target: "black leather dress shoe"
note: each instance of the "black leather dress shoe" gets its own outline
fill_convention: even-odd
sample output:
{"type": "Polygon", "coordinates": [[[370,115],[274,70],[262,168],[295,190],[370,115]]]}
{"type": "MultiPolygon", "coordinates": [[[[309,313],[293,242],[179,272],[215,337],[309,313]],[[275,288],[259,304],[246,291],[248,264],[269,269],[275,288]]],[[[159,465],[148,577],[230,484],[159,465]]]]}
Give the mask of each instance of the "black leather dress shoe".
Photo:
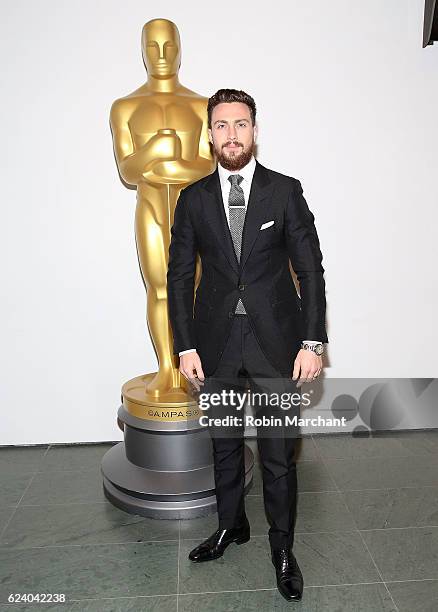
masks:
{"type": "Polygon", "coordinates": [[[271,556],[276,572],[277,580],[277,586],[279,591],[284,598],[289,601],[297,601],[301,600],[303,591],[303,576],[296,560],[290,548],[284,548],[280,549],[272,549],[271,556]]]}
{"type": "Polygon", "coordinates": [[[224,551],[228,545],[235,541],[238,544],[242,544],[249,541],[250,537],[250,526],[248,520],[246,520],[242,527],[226,529],[218,529],[208,538],[190,552],[188,558],[193,562],[202,562],[216,559],[222,556],[224,551]]]}

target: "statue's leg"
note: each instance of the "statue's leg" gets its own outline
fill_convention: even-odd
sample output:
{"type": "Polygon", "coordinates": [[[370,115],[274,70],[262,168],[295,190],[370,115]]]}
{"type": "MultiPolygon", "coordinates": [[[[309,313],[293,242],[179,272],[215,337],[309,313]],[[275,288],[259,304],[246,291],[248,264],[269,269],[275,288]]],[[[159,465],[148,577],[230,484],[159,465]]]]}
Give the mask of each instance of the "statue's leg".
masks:
{"type": "Polygon", "coordinates": [[[135,219],[135,231],[138,257],[143,278],[147,288],[147,319],[149,330],[157,356],[159,366],[159,370],[147,388],[147,392],[157,396],[168,392],[173,388],[181,387],[181,376],[178,370],[178,357],[173,355],[173,342],[171,329],[168,316],[167,291],[167,278],[168,254],[170,239],[170,230],[169,205],[167,189],[157,189],[151,188],[150,198],[138,198],[135,219]]]}

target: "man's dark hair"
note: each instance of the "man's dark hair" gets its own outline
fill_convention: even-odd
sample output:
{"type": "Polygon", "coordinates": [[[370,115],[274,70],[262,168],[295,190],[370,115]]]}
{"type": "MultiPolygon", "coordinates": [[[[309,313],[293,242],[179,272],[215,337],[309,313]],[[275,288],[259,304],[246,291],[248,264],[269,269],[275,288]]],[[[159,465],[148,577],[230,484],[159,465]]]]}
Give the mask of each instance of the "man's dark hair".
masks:
{"type": "Polygon", "coordinates": [[[252,123],[252,125],[255,125],[256,111],[256,105],[254,99],[248,94],[242,90],[230,89],[219,89],[215,94],[208,99],[207,111],[208,117],[208,127],[211,128],[211,122],[212,112],[215,106],[222,103],[240,102],[245,104],[249,107],[252,123]]]}

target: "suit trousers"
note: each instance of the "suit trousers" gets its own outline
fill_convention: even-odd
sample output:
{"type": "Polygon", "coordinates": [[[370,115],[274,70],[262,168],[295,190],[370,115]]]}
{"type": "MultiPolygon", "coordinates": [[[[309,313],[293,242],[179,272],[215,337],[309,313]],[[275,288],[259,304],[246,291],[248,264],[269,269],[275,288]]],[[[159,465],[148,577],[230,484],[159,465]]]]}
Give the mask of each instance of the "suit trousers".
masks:
{"type": "Polygon", "coordinates": [[[240,526],[246,518],[244,502],[244,435],[245,417],[244,410],[238,410],[231,400],[231,391],[243,398],[255,393],[251,407],[254,419],[260,419],[257,428],[257,441],[262,471],[264,505],[270,529],[268,533],[271,549],[293,546],[297,499],[297,481],[295,452],[299,428],[285,421],[285,415],[299,417],[300,405],[290,406],[286,409],[274,398],[299,396],[295,381],[282,375],[272,364],[262,350],[253,331],[249,316],[235,314],[226,345],[216,369],[212,375],[206,377],[202,390],[204,394],[220,393],[227,392],[226,400],[207,407],[209,420],[235,415],[241,423],[228,426],[208,425],[213,447],[214,469],[219,529],[227,529],[240,526]]]}

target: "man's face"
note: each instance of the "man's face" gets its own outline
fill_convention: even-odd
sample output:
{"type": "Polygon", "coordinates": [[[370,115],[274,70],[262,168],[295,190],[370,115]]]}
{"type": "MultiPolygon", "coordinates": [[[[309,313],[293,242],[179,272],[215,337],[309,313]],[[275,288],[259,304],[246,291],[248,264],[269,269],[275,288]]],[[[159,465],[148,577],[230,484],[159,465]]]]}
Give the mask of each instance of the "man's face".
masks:
{"type": "Polygon", "coordinates": [[[144,26],[142,33],[142,52],[147,71],[152,76],[158,79],[168,78],[177,74],[181,59],[179,35],[175,28],[165,20],[157,19],[149,22],[144,26]]]}
{"type": "Polygon", "coordinates": [[[209,139],[213,146],[216,157],[223,167],[229,170],[234,171],[239,170],[249,162],[254,151],[257,132],[257,126],[252,125],[250,110],[246,104],[239,102],[231,102],[229,103],[222,103],[213,108],[211,120],[211,129],[208,129],[209,139]]]}

